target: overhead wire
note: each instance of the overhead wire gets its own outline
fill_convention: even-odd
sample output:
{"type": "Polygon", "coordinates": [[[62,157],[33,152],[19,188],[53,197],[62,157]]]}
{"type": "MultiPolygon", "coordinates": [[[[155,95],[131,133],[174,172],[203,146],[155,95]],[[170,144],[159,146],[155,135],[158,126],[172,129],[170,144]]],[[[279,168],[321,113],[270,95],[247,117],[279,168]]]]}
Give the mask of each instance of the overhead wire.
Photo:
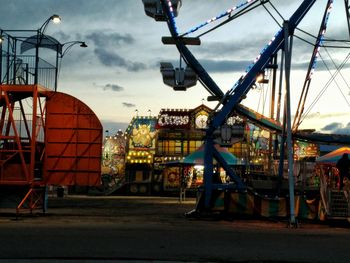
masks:
{"type": "Polygon", "coordinates": [[[314,100],[306,110],[304,115],[301,120],[300,123],[305,119],[305,117],[311,110],[330,85],[333,80],[339,72],[344,66],[350,58],[350,51],[344,60],[341,64],[337,69],[335,73],[333,73],[331,78],[330,78],[322,89],[320,93],[318,94],[314,100]]]}
{"type": "MultiPolygon", "coordinates": [[[[334,77],[334,82],[336,85],[341,94],[346,102],[349,107],[350,105],[344,94],[335,78],[334,77]]],[[[321,56],[320,54],[320,57],[327,70],[331,75],[332,77],[332,74],[328,66],[325,62],[325,61],[321,56]]],[[[341,72],[339,70],[339,74],[342,76],[341,72]]],[[[334,64],[334,62],[331,57],[331,60],[334,64]]],[[[344,78],[343,79],[345,82],[347,84],[344,78]]],[[[335,66],[336,68],[336,65],[335,66]]]]}
{"type": "Polygon", "coordinates": [[[253,4],[250,2],[254,1],[255,2],[258,0],[247,0],[247,1],[232,7],[233,8],[230,8],[218,15],[209,19],[202,23],[192,28],[184,33],[180,35],[182,37],[194,32],[210,24],[211,23],[215,22],[222,18],[226,16],[228,16],[230,17],[232,13],[233,12],[249,4],[253,4]]]}
{"type": "MultiPolygon", "coordinates": [[[[250,71],[251,67],[259,60],[261,55],[265,50],[274,40],[274,39],[276,36],[280,31],[278,31],[265,47],[264,47],[260,53],[255,59],[253,63],[247,67],[246,72],[246,74],[250,71]]],[[[224,97],[219,103],[220,104],[223,102],[226,97],[232,95],[234,92],[236,88],[240,83],[244,77],[246,75],[242,75],[240,79],[236,82],[230,90],[228,90],[224,97]]],[[[267,1],[261,1],[261,5],[263,5],[268,14],[271,16],[276,23],[280,28],[280,25],[277,20],[273,15],[267,8],[264,4],[267,1]]],[[[265,98],[263,99],[264,103],[263,104],[265,105],[267,95],[265,98]]],[[[278,14],[283,18],[279,12],[277,11],[278,14]]],[[[273,8],[275,7],[271,4],[273,7],[273,8]]],[[[269,1],[268,1],[269,3],[271,2],[269,1]]],[[[282,30],[281,27],[280,30],[282,30]]],[[[260,102],[259,103],[260,105],[260,102]]]]}
{"type": "MultiPolygon", "coordinates": [[[[341,46],[329,45],[321,44],[320,47],[337,48],[350,48],[350,41],[350,40],[338,39],[334,39],[324,38],[323,37],[322,42],[327,42],[344,43],[348,43],[349,45],[349,46],[341,46]]],[[[315,39],[317,39],[317,37],[306,31],[299,28],[295,28],[299,31],[315,39]]],[[[294,36],[303,41],[313,46],[314,46],[314,43],[311,42],[302,37],[295,34],[294,35],[294,36]]]]}
{"type": "MultiPolygon", "coordinates": [[[[329,53],[328,49],[326,47],[325,50],[331,61],[334,67],[337,68],[337,66],[334,61],[332,57],[329,53]]],[[[339,72],[340,75],[346,85],[349,90],[350,90],[350,87],[348,83],[345,78],[341,72],[339,72]]],[[[327,68],[327,65],[326,66],[327,68]]]]}
{"type": "MultiPolygon", "coordinates": [[[[273,15],[263,3],[262,5],[266,11],[272,18],[281,29],[282,26],[273,15]]],[[[280,16],[284,22],[284,19],[278,11],[274,8],[273,4],[269,1],[270,4],[280,16]]]]}
{"type": "Polygon", "coordinates": [[[278,10],[272,3],[273,2],[269,1],[268,2],[274,10],[284,22],[285,19],[284,18],[278,10]]]}
{"type": "MultiPolygon", "coordinates": [[[[235,19],[253,10],[263,4],[261,3],[256,4],[258,5],[252,6],[258,2],[254,2],[253,4],[246,7],[241,10],[234,15],[233,15],[230,17],[229,17],[224,21],[215,26],[199,35],[196,37],[201,37],[209,33],[235,19]]],[[[270,0],[265,0],[262,2],[266,2],[270,0]]]]}

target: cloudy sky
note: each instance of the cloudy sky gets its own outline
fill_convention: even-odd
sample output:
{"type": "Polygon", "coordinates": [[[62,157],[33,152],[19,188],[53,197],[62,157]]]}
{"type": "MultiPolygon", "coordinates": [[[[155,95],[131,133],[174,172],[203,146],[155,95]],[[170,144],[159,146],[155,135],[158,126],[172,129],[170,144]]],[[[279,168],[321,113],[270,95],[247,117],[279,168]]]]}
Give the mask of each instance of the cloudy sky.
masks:
{"type": "MultiPolygon", "coordinates": [[[[63,58],[60,71],[58,90],[77,97],[88,105],[97,114],[104,126],[111,133],[126,127],[137,110],[139,115],[157,115],[161,108],[192,108],[197,106],[210,94],[199,84],[185,92],[176,92],[163,84],[159,68],[159,61],[170,61],[177,67],[179,63],[179,55],[174,46],[163,45],[160,37],[169,35],[166,24],[161,22],[156,22],[145,15],[142,0],[1,0],[2,14],[0,20],[0,29],[38,29],[51,14],[59,14],[63,21],[57,25],[50,24],[47,28],[46,34],[53,36],[62,43],[75,40],[85,41],[89,47],[84,49],[74,46],[63,58]]],[[[225,92],[231,88],[280,27],[262,6],[214,31],[201,37],[202,45],[190,48],[219,86],[225,92]]],[[[303,123],[301,128],[313,128],[325,132],[349,133],[350,127],[349,100],[349,88],[350,78],[347,63],[331,84],[327,85],[331,75],[347,56],[348,50],[328,48],[321,50],[322,59],[318,62],[317,69],[311,85],[306,108],[324,91],[321,97],[310,110],[303,123]]],[[[183,32],[207,20],[244,1],[220,0],[184,0],[177,21],[179,31],[183,32]]],[[[291,82],[292,86],[292,114],[294,114],[312,50],[312,46],[296,38],[294,44],[291,82]]],[[[343,1],[337,1],[330,16],[327,37],[341,39],[349,39],[343,1]]],[[[318,0],[299,27],[313,35],[317,34],[326,3],[326,0],[318,0]]],[[[268,114],[269,110],[269,90],[258,88],[248,93],[247,99],[243,103],[255,110],[268,114]]],[[[265,6],[279,22],[289,17],[301,1],[292,1],[272,0],[271,2],[278,12],[274,11],[271,4],[265,6]]],[[[313,43],[313,37],[296,30],[297,35],[313,43]]],[[[203,101],[213,109],[217,103],[203,101]]]]}

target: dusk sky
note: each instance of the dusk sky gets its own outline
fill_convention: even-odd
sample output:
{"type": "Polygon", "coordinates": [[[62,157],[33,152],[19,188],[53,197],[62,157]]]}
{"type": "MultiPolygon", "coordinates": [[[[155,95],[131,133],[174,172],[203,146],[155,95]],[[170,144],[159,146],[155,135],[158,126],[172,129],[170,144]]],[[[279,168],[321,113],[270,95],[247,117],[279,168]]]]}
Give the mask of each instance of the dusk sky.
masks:
{"type": "MultiPolygon", "coordinates": [[[[89,106],[100,119],[106,130],[113,134],[120,128],[124,130],[137,110],[139,115],[158,115],[161,108],[195,108],[210,94],[199,84],[185,92],[176,92],[164,85],[159,69],[159,62],[168,60],[178,67],[179,54],[174,46],[163,45],[160,37],[169,35],[166,23],[155,21],[145,15],[142,0],[1,0],[2,14],[0,20],[0,29],[38,29],[51,14],[61,15],[62,21],[59,25],[50,24],[45,33],[54,37],[62,43],[75,40],[85,41],[89,47],[84,49],[75,46],[65,56],[62,61],[59,79],[58,90],[77,97],[89,106]]],[[[280,27],[262,6],[247,14],[213,32],[201,37],[202,45],[190,48],[224,92],[231,88],[280,27]]],[[[347,63],[344,68],[324,93],[305,119],[301,128],[313,128],[323,132],[350,133],[349,89],[350,77],[347,63]]],[[[245,1],[219,0],[184,0],[177,20],[179,31],[183,32],[245,1]]],[[[334,63],[339,66],[348,54],[350,49],[323,48],[320,52],[324,63],[319,59],[311,86],[307,106],[315,99],[335,71],[334,63]]],[[[295,38],[294,44],[291,81],[292,87],[292,113],[294,115],[313,47],[295,38]]],[[[336,1],[329,20],[326,38],[349,39],[344,8],[344,1],[336,1]]],[[[298,27],[314,35],[317,34],[326,3],[326,0],[319,0],[298,27]]],[[[244,104],[253,109],[268,114],[268,90],[257,89],[249,92],[244,104]]],[[[302,1],[288,1],[276,0],[271,2],[286,20],[302,1]]],[[[313,43],[315,39],[297,30],[297,35],[313,43]]],[[[281,24],[282,20],[268,3],[266,6],[281,24]]],[[[205,101],[204,104],[214,109],[217,103],[205,101]]]]}

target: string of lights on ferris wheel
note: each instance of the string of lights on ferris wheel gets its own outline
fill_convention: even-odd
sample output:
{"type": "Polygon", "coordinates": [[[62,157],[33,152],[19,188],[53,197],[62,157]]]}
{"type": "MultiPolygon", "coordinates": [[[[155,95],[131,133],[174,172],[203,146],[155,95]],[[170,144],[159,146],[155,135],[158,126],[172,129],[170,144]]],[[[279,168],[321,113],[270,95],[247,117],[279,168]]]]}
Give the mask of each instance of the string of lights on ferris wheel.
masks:
{"type": "Polygon", "coordinates": [[[238,86],[241,81],[247,74],[256,63],[260,59],[263,52],[275,41],[276,37],[282,30],[281,28],[273,37],[268,43],[268,44],[264,46],[264,47],[259,54],[251,64],[246,68],[245,73],[233,86],[228,92],[228,94],[232,94],[237,86],[238,86]]]}
{"type": "MultiPolygon", "coordinates": [[[[318,40],[315,45],[317,48],[317,52],[315,56],[309,76],[310,80],[315,70],[317,63],[317,58],[319,55],[320,47],[322,46],[327,27],[329,16],[331,12],[333,5],[333,0],[328,3],[327,12],[325,22],[324,20],[323,30],[318,40]]],[[[198,26],[193,28],[182,35],[183,36],[192,33],[205,26],[223,17],[232,13],[233,11],[243,7],[250,3],[256,2],[256,0],[249,0],[229,9],[225,12],[205,22],[198,26]]],[[[244,78],[247,74],[260,58],[262,54],[274,41],[276,37],[283,30],[282,27],[264,47],[259,54],[254,60],[253,63],[246,68],[245,73],[233,86],[226,94],[232,94],[237,86],[238,86],[242,78],[244,78]]],[[[172,5],[171,0],[167,0],[168,7],[171,15],[170,20],[173,25],[175,29],[176,34],[178,35],[175,19],[174,12],[172,5]]]]}
{"type": "MultiPolygon", "coordinates": [[[[170,16],[170,21],[174,28],[177,35],[178,35],[174,13],[174,11],[172,5],[171,0],[167,0],[167,2],[171,17],[170,16]]],[[[262,50],[259,55],[250,66],[246,69],[246,73],[250,72],[249,71],[258,60],[260,59],[261,55],[271,43],[275,40],[275,37],[279,34],[282,29],[280,29],[269,42],[262,50]]],[[[229,12],[230,13],[234,12],[233,11],[243,7],[248,4],[256,2],[258,0],[247,0],[247,1],[236,6],[226,11],[225,14],[229,12]],[[230,12],[228,11],[233,10],[230,12]]],[[[239,83],[241,79],[235,83],[235,85],[225,94],[231,94],[239,83]]],[[[204,26],[208,24],[217,20],[218,19],[211,19],[207,21],[208,22],[210,22],[202,26],[204,26]]],[[[186,33],[182,35],[182,36],[186,34],[186,33]]],[[[197,31],[199,29],[198,27],[197,31]]]]}
{"type": "Polygon", "coordinates": [[[173,25],[176,35],[178,36],[178,32],[175,20],[174,10],[172,4],[171,0],[167,0],[168,7],[170,12],[170,21],[173,25]]]}
{"type": "Polygon", "coordinates": [[[320,54],[321,45],[323,44],[324,37],[326,32],[329,18],[331,11],[333,7],[333,0],[331,0],[330,2],[329,0],[328,7],[326,13],[326,17],[324,21],[324,24],[322,25],[323,29],[319,39],[317,41],[315,46],[316,48],[316,52],[312,66],[308,78],[311,79],[314,73],[317,63],[318,58],[320,54]]]}
{"type": "Polygon", "coordinates": [[[189,34],[193,33],[207,25],[208,25],[226,16],[230,16],[234,11],[239,9],[251,3],[257,2],[257,0],[246,0],[248,1],[239,4],[233,7],[228,9],[220,14],[194,27],[182,34],[182,36],[185,36],[189,34]]]}
{"type": "MultiPolygon", "coordinates": [[[[323,43],[324,38],[326,31],[330,14],[333,6],[333,1],[330,1],[327,9],[326,18],[324,22],[323,29],[323,30],[320,36],[319,41],[316,42],[317,52],[313,62],[312,67],[309,76],[310,80],[315,70],[317,63],[317,58],[319,55],[320,48],[323,43]]],[[[281,28],[273,37],[268,43],[261,51],[257,57],[255,59],[252,64],[247,67],[245,73],[245,74],[242,78],[246,77],[245,76],[251,69],[260,58],[263,52],[272,44],[276,37],[282,30],[281,28]]],[[[236,87],[237,87],[240,82],[240,80],[238,80],[231,89],[229,93],[232,93],[236,87]]]]}

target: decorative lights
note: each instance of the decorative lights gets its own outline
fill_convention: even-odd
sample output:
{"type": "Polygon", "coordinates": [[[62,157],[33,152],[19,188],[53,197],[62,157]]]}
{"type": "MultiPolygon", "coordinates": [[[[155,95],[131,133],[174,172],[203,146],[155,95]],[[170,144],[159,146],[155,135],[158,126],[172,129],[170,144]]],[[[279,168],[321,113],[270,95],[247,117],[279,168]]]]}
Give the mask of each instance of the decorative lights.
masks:
{"type": "Polygon", "coordinates": [[[167,0],[168,10],[169,8],[170,14],[170,21],[172,24],[176,34],[176,36],[178,35],[178,31],[176,25],[174,11],[171,0],[167,0]]]}
{"type": "Polygon", "coordinates": [[[127,156],[127,158],[126,156],[127,162],[134,163],[151,163],[152,161],[152,157],[153,157],[152,153],[150,153],[146,151],[130,151],[127,156]]]}
{"type": "Polygon", "coordinates": [[[158,124],[161,126],[172,125],[180,126],[178,125],[187,125],[189,122],[189,116],[171,115],[165,114],[161,114],[158,120],[158,124]]]}
{"type": "Polygon", "coordinates": [[[250,70],[254,65],[261,57],[261,56],[271,44],[275,41],[276,37],[282,30],[281,28],[273,37],[268,43],[261,51],[259,55],[255,58],[254,62],[247,68],[245,72],[248,73],[250,70]]]}
{"type": "Polygon", "coordinates": [[[329,3],[326,14],[326,19],[324,20],[324,24],[322,25],[323,29],[320,36],[315,45],[314,53],[315,52],[316,52],[308,78],[309,79],[311,80],[312,76],[314,73],[316,67],[318,56],[319,58],[320,46],[322,45],[324,38],[324,36],[326,32],[329,16],[333,7],[333,0],[330,0],[329,3]]]}
{"type": "Polygon", "coordinates": [[[248,4],[252,2],[256,2],[258,0],[247,0],[247,1],[237,5],[233,7],[228,9],[224,12],[198,25],[189,30],[181,36],[184,36],[194,32],[205,26],[222,18],[225,16],[228,16],[232,14],[232,12],[243,7],[248,4]]]}

